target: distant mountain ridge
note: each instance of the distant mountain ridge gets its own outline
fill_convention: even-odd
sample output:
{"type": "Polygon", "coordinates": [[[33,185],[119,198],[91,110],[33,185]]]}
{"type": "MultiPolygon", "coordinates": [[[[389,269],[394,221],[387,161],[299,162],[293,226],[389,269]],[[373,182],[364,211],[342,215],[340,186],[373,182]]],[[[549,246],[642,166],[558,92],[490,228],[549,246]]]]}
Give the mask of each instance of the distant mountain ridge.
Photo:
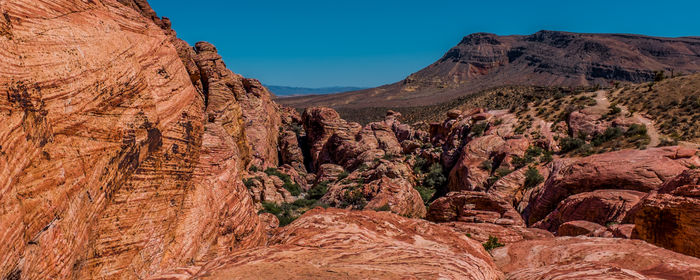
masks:
{"type": "Polygon", "coordinates": [[[511,85],[552,86],[576,86],[607,85],[616,81],[639,83],[652,80],[656,71],[692,73],[700,72],[700,37],[666,38],[627,34],[587,34],[553,31],[541,31],[531,35],[518,35],[502,36],[486,33],[476,33],[464,37],[460,43],[451,49],[438,61],[396,83],[375,88],[339,94],[286,98],[279,103],[300,108],[312,106],[327,106],[337,108],[357,108],[391,106],[402,107],[430,105],[448,101],[494,87],[511,85]]]}
{"type": "Polygon", "coordinates": [[[344,87],[340,86],[315,88],[297,87],[284,86],[266,85],[269,90],[276,95],[281,97],[288,96],[302,95],[319,94],[328,94],[345,92],[352,91],[362,90],[367,88],[359,87],[344,87]]]}

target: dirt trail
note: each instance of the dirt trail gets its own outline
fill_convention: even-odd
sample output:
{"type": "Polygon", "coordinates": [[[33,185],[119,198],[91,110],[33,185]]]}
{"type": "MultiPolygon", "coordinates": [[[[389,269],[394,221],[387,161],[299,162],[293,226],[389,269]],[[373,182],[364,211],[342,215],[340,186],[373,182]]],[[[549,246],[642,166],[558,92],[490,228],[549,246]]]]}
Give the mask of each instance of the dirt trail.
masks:
{"type": "MultiPolygon", "coordinates": [[[[632,114],[632,118],[638,121],[639,123],[644,124],[647,130],[647,133],[650,138],[650,141],[647,147],[654,147],[658,146],[661,142],[660,140],[661,138],[660,134],[656,128],[654,123],[652,119],[647,118],[640,114],[636,112],[632,114]]],[[[599,91],[596,100],[599,104],[602,102],[606,102],[606,110],[610,104],[610,103],[607,97],[607,91],[599,91]]],[[[629,111],[627,107],[619,104],[617,106],[621,109],[621,113],[624,117],[629,115],[629,111]]],[[[616,94],[619,93],[621,89],[614,93],[616,94]]]]}

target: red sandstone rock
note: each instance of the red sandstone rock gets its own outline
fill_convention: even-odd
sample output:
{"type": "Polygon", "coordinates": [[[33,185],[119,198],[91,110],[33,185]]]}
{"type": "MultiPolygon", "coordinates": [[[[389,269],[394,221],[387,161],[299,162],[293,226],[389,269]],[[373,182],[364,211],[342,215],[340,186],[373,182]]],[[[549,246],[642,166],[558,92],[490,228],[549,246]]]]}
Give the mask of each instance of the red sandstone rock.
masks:
{"type": "Polygon", "coordinates": [[[357,170],[353,172],[346,178],[330,185],[327,194],[320,200],[329,205],[341,208],[368,209],[385,209],[397,214],[408,217],[425,217],[426,209],[420,194],[413,188],[415,179],[409,166],[404,163],[381,160],[369,166],[367,170],[357,170]]]}
{"type": "Polygon", "coordinates": [[[464,234],[473,239],[483,243],[488,241],[491,236],[498,238],[498,243],[509,244],[525,240],[529,240],[553,238],[553,234],[547,231],[539,229],[520,226],[506,226],[488,223],[449,222],[442,224],[452,228],[456,231],[464,234]]]}
{"type": "Polygon", "coordinates": [[[456,221],[478,223],[489,223],[501,225],[507,225],[524,226],[525,224],[521,217],[509,203],[490,194],[478,192],[461,191],[463,192],[451,192],[431,203],[427,219],[434,222],[447,222],[456,221]]]}
{"type": "Polygon", "coordinates": [[[635,226],[634,224],[615,224],[608,226],[608,228],[612,233],[614,237],[630,239],[632,235],[633,230],[635,226]]]}
{"type": "Polygon", "coordinates": [[[595,223],[587,221],[579,220],[564,223],[559,226],[557,230],[557,236],[577,236],[600,237],[613,237],[613,234],[605,226],[595,223]]]}
{"type": "Polygon", "coordinates": [[[533,279],[682,279],[697,279],[700,275],[700,260],[657,247],[639,240],[579,237],[565,237],[560,238],[518,242],[492,251],[494,259],[499,268],[506,274],[506,278],[516,280],[533,279]]]}
{"type": "Polygon", "coordinates": [[[498,271],[482,245],[446,227],[421,220],[409,219],[385,212],[363,211],[347,211],[335,209],[314,209],[281,230],[274,240],[272,246],[241,252],[203,266],[180,270],[165,275],[163,279],[191,278],[206,279],[258,279],[262,274],[266,278],[277,279],[502,279],[503,275],[498,271]]]}
{"type": "Polygon", "coordinates": [[[561,202],[553,212],[533,226],[551,231],[556,231],[561,224],[571,221],[583,220],[603,225],[610,223],[620,223],[625,219],[629,210],[641,200],[646,194],[638,191],[622,190],[596,190],[596,191],[577,194],[569,197],[561,202]]]}
{"type": "Polygon", "coordinates": [[[585,111],[575,111],[570,114],[568,122],[570,133],[575,136],[584,135],[588,137],[599,134],[603,134],[610,124],[604,120],[602,120],[602,116],[598,114],[589,113],[585,111]]]}
{"type": "Polygon", "coordinates": [[[484,162],[495,162],[500,160],[501,167],[508,168],[512,168],[511,163],[513,156],[523,156],[529,145],[528,140],[524,138],[507,140],[495,135],[488,135],[474,139],[465,145],[462,151],[459,159],[453,169],[451,169],[448,187],[450,191],[470,190],[471,191],[485,191],[487,181],[494,171],[483,168],[484,162]]]}
{"type": "MultiPolygon", "coordinates": [[[[206,261],[234,251],[265,244],[264,228],[240,179],[246,162],[244,148],[247,142],[241,133],[240,111],[228,114],[231,127],[222,122],[208,123],[208,113],[222,121],[224,112],[207,108],[206,96],[199,92],[198,73],[190,72],[192,50],[174,44],[170,34],[154,24],[155,17],[148,18],[115,1],[20,0],[2,3],[3,23],[0,38],[0,93],[9,98],[0,98],[0,141],[3,155],[0,159],[0,230],[0,279],[11,276],[26,279],[59,279],[142,278],[192,262],[206,261]]],[[[228,99],[208,100],[212,107],[229,104],[228,99]]]]}
{"type": "Polygon", "coordinates": [[[636,207],[634,223],[636,225],[632,234],[632,238],[638,238],[671,250],[700,258],[700,170],[695,169],[686,171],[680,175],[661,186],[658,192],[653,192],[648,196],[636,207]]]}
{"type": "Polygon", "coordinates": [[[256,80],[245,78],[227,69],[225,64],[214,46],[205,42],[198,42],[196,46],[197,55],[195,59],[206,85],[207,101],[207,112],[209,121],[221,124],[233,135],[241,135],[241,128],[245,131],[244,135],[247,141],[247,148],[250,152],[250,164],[262,169],[278,166],[278,152],[279,128],[281,124],[281,119],[278,106],[271,99],[271,93],[256,80]]]}
{"type": "Polygon", "coordinates": [[[677,147],[665,147],[642,150],[626,150],[595,155],[583,158],[576,158],[555,160],[552,164],[552,171],[544,186],[529,204],[526,214],[529,224],[533,224],[548,215],[562,200],[571,195],[601,189],[619,189],[634,190],[646,192],[658,188],[663,182],[672,178],[686,170],[691,164],[700,165],[700,159],[696,156],[681,152],[685,149],[677,147]]]}

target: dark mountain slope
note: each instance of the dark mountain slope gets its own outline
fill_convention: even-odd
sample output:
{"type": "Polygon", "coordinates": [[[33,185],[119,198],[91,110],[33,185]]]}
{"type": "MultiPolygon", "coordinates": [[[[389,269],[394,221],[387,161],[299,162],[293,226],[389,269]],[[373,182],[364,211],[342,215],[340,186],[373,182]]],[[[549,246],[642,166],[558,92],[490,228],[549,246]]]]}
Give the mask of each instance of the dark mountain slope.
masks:
{"type": "Polygon", "coordinates": [[[448,51],[440,60],[399,82],[371,89],[331,95],[298,97],[279,100],[283,104],[301,108],[311,106],[328,106],[338,108],[357,108],[387,106],[405,107],[435,104],[490,88],[506,85],[573,86],[607,85],[615,81],[639,83],[652,80],[656,71],[693,73],[700,71],[700,37],[664,38],[624,34],[584,34],[550,31],[541,31],[529,36],[501,36],[484,33],[478,33],[467,36],[455,47],[448,51]]]}

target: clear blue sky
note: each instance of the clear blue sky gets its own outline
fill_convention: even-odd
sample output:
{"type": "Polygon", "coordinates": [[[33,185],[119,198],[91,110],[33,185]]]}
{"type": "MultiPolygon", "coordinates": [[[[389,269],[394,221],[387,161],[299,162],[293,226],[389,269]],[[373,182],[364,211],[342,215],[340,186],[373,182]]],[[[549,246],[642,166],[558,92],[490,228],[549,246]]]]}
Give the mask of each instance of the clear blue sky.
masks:
{"type": "Polygon", "coordinates": [[[248,1],[224,0],[148,0],[159,15],[169,17],[180,37],[192,44],[198,41],[208,41],[216,45],[228,66],[235,72],[261,80],[264,84],[309,87],[336,86],[356,86],[371,87],[398,81],[438,59],[464,36],[476,32],[489,32],[501,35],[534,33],[540,30],[555,30],[594,33],[633,33],[667,37],[700,36],[700,0],[634,1],[597,0],[579,1],[554,0],[540,1],[517,1],[385,0],[324,0],[252,0],[248,1]]]}

